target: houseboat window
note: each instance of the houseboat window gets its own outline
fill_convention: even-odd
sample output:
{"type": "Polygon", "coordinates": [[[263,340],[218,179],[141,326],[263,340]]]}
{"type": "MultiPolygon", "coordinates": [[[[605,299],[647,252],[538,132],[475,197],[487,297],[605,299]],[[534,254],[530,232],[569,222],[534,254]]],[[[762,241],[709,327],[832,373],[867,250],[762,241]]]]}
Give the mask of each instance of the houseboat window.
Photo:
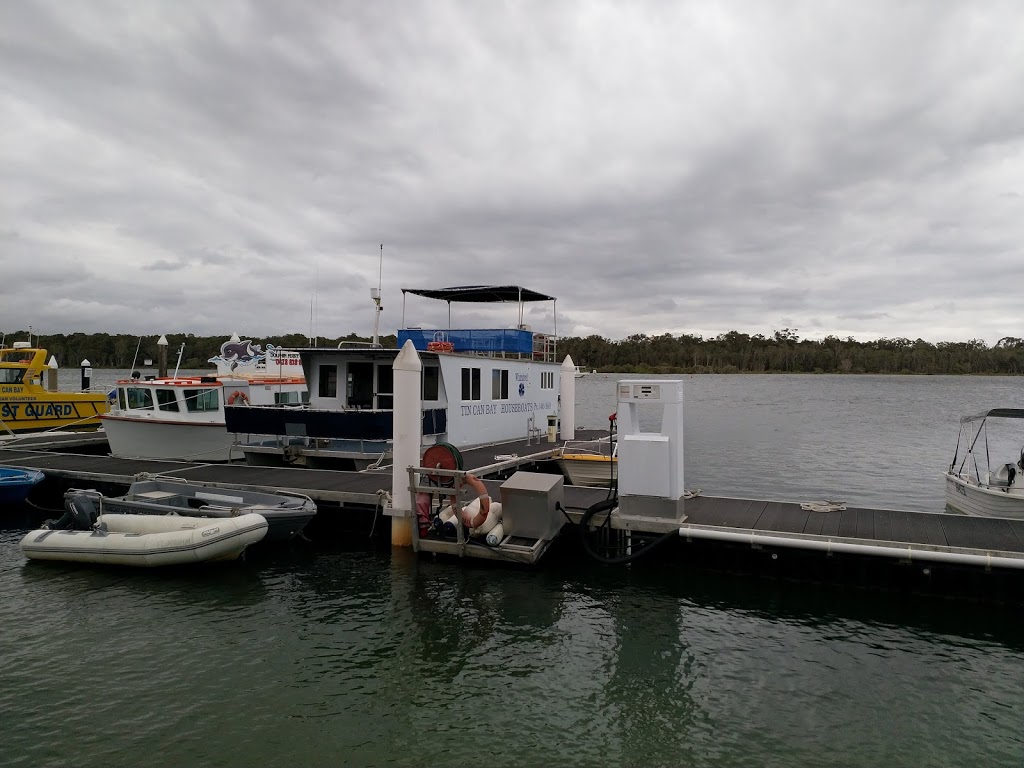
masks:
{"type": "Polygon", "coordinates": [[[218,411],[220,406],[218,392],[216,389],[202,389],[192,390],[186,389],[184,392],[188,412],[199,412],[218,411]]]}
{"type": "Polygon", "coordinates": [[[126,390],[123,388],[118,388],[117,390],[118,406],[120,410],[127,410],[126,390]]]}
{"type": "Polygon", "coordinates": [[[125,389],[127,397],[127,404],[129,409],[153,409],[153,401],[151,392],[149,388],[139,387],[129,387],[125,389]]]}
{"type": "Polygon", "coordinates": [[[462,400],[481,400],[481,368],[462,368],[462,400]]]}
{"type": "Polygon", "coordinates": [[[508,383],[509,381],[507,369],[492,369],[492,387],[491,400],[508,400],[508,383]]]}
{"type": "Polygon", "coordinates": [[[422,399],[428,401],[435,401],[439,400],[439,391],[440,371],[439,367],[428,366],[423,368],[423,388],[422,399]]]}
{"type": "Polygon", "coordinates": [[[0,384],[21,384],[26,369],[0,369],[0,384]]]}
{"type": "Polygon", "coordinates": [[[321,365],[319,368],[319,381],[318,394],[320,397],[331,398],[337,397],[337,366],[333,365],[321,365]]]}
{"type": "Polygon", "coordinates": [[[554,371],[542,371],[540,378],[540,389],[554,389],[554,371]]]}
{"type": "Polygon", "coordinates": [[[156,389],[156,396],[157,402],[159,410],[178,412],[179,408],[176,396],[176,391],[172,389],[156,389]]]}
{"type": "Polygon", "coordinates": [[[377,408],[382,409],[393,409],[393,368],[391,364],[377,364],[377,408]]]}
{"type": "Polygon", "coordinates": [[[296,405],[300,403],[300,393],[296,391],[291,391],[287,392],[274,392],[274,405],[296,405]]]}

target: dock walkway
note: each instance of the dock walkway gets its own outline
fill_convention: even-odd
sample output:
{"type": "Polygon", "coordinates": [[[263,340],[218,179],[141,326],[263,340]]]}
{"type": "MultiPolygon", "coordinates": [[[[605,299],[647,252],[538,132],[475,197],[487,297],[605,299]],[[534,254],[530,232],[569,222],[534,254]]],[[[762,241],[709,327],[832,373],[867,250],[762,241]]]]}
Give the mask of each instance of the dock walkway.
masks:
{"type": "MultiPolygon", "coordinates": [[[[370,504],[377,504],[379,490],[391,492],[392,472],[390,466],[363,472],[285,467],[250,466],[242,463],[209,464],[173,461],[116,458],[108,455],[94,455],[64,452],[68,447],[81,447],[81,438],[72,442],[71,436],[55,436],[49,440],[39,437],[9,445],[0,444],[0,464],[41,470],[49,476],[72,482],[129,485],[136,476],[143,473],[181,478],[211,486],[231,489],[248,488],[270,491],[286,490],[307,495],[316,502],[370,504]]],[[[511,472],[517,468],[551,460],[553,455],[565,442],[523,440],[461,450],[466,469],[485,477],[511,472]]],[[[576,440],[591,440],[608,434],[593,430],[577,430],[576,440]]],[[[90,445],[97,445],[97,435],[92,435],[90,445]]],[[[98,441],[105,446],[105,438],[98,441]]]]}
{"type": "MultiPolygon", "coordinates": [[[[1024,521],[900,510],[871,509],[852,507],[831,511],[810,511],[797,502],[701,496],[684,501],[685,520],[612,517],[611,528],[660,533],[676,529],[684,540],[705,540],[767,548],[814,550],[827,554],[850,553],[876,557],[955,563],[983,569],[1024,569],[1024,521]]],[[[48,444],[43,440],[0,447],[0,464],[37,469],[68,482],[128,484],[140,473],[157,474],[223,488],[252,488],[270,491],[283,490],[309,495],[314,501],[341,505],[377,505],[383,492],[392,493],[392,469],[357,472],[298,468],[117,459],[109,456],[59,452],[68,443],[48,444]]],[[[551,461],[554,451],[562,444],[523,440],[461,451],[466,469],[480,475],[496,497],[503,478],[521,467],[532,467],[551,461]]],[[[588,508],[607,498],[607,489],[564,486],[566,518],[577,523],[588,508]]],[[[592,439],[604,433],[593,431],[579,435],[576,439],[592,439]]]]}

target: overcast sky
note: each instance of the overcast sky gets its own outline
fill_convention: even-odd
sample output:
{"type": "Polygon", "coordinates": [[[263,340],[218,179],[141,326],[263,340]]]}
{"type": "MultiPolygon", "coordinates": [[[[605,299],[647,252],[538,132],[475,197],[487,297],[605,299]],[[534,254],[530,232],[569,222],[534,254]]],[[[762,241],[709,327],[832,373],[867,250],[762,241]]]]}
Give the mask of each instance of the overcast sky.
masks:
{"type": "MultiPolygon", "coordinates": [[[[383,243],[383,335],[402,324],[401,288],[512,283],[555,295],[559,335],[771,333],[794,327],[800,337],[921,338],[932,342],[1024,336],[1024,2],[900,2],[593,0],[366,2],[0,0],[0,331],[147,333],[369,335],[383,243]]],[[[406,325],[447,326],[447,305],[413,296],[406,303],[406,325]]],[[[452,322],[510,327],[518,321],[514,305],[483,318],[475,305],[453,305],[452,322]]],[[[552,330],[552,305],[531,306],[525,319],[537,330],[552,330]]]]}

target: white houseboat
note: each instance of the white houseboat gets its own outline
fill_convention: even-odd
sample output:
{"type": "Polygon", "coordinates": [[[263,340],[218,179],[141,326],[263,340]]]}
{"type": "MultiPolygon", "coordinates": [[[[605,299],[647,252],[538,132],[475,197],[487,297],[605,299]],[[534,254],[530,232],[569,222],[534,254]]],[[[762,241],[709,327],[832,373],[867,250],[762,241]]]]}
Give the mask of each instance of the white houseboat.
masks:
{"type": "Polygon", "coordinates": [[[220,354],[208,360],[216,365],[216,372],[202,376],[176,376],[136,378],[117,381],[116,404],[101,418],[112,455],[121,458],[169,459],[204,462],[222,462],[243,458],[241,453],[232,453],[235,438],[225,427],[225,406],[299,405],[305,396],[306,385],[298,353],[269,345],[265,351],[260,345],[234,337],[221,346],[220,354]]]}
{"type": "Polygon", "coordinates": [[[553,297],[517,286],[471,286],[440,289],[403,289],[403,306],[407,294],[449,302],[449,319],[452,303],[508,302],[517,305],[516,327],[431,330],[404,327],[397,332],[397,349],[386,349],[373,343],[292,350],[300,358],[309,389],[309,405],[298,409],[273,406],[226,407],[227,429],[238,436],[238,447],[250,464],[265,465],[285,463],[317,468],[358,469],[386,461],[391,454],[393,423],[393,363],[403,344],[410,339],[422,358],[423,446],[444,442],[463,449],[544,435],[559,413],[560,364],[556,359],[556,334],[535,333],[523,322],[526,302],[557,301],[553,297]],[[250,435],[273,435],[270,439],[251,440],[250,435]]]}

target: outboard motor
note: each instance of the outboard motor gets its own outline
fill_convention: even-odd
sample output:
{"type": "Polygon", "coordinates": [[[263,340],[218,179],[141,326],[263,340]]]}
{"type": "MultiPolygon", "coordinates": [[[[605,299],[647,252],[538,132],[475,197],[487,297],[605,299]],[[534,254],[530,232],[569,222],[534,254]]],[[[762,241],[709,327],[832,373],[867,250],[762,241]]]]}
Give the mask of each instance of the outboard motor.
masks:
{"type": "Polygon", "coordinates": [[[98,518],[98,512],[93,494],[86,492],[72,492],[65,493],[64,503],[65,511],[61,518],[45,522],[44,527],[54,530],[79,530],[88,531],[92,529],[98,518]]]}

